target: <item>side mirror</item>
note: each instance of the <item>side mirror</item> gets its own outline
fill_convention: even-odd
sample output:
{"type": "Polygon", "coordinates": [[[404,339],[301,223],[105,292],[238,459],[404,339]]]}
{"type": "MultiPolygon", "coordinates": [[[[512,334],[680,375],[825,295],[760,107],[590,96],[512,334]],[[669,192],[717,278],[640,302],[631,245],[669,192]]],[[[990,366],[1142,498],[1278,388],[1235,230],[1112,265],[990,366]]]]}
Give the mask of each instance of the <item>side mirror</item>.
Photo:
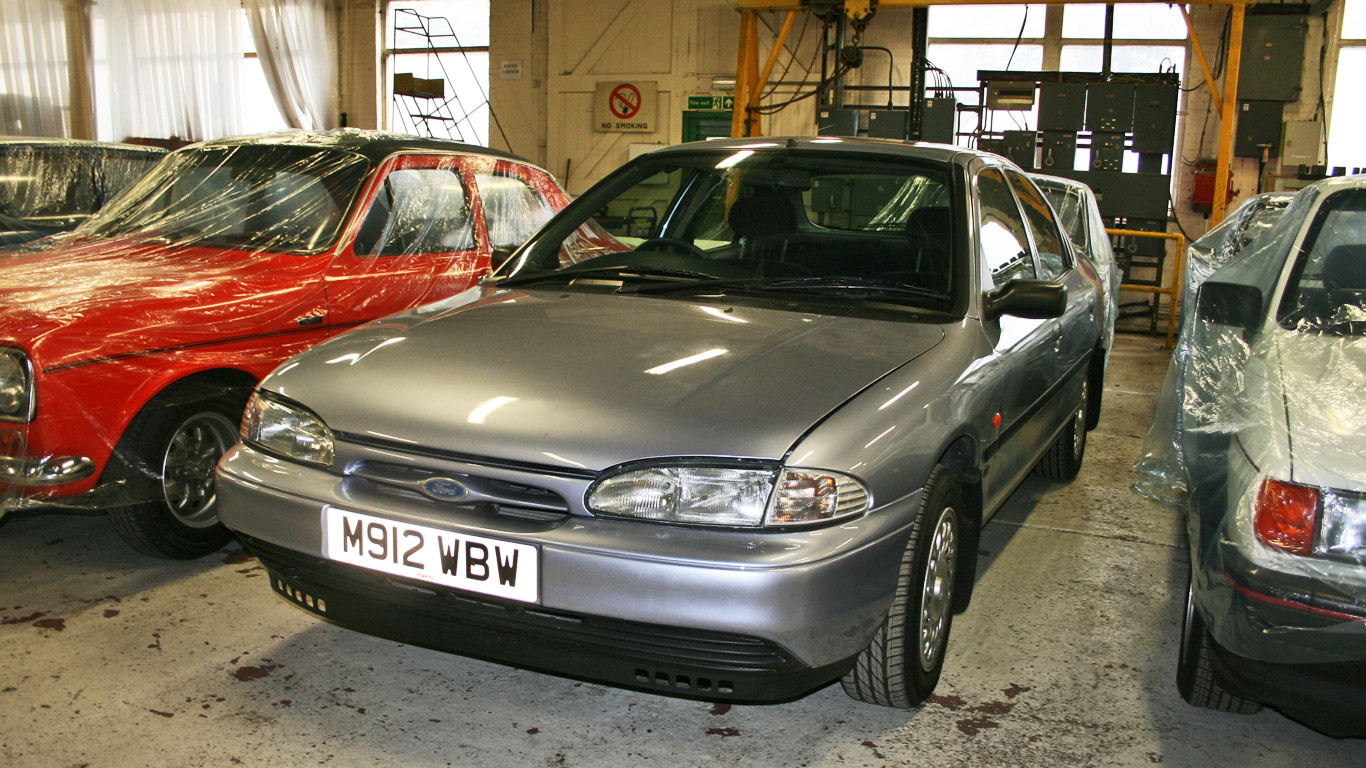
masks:
{"type": "Polygon", "coordinates": [[[497,247],[492,249],[491,256],[491,269],[496,270],[504,264],[512,255],[517,249],[513,247],[497,247]]]}
{"type": "Polygon", "coordinates": [[[1016,279],[985,293],[985,312],[987,320],[994,320],[1003,315],[1040,319],[1059,317],[1066,313],[1067,291],[1063,284],[1038,280],[1016,279]]]}
{"type": "Polygon", "coordinates": [[[1257,288],[1247,285],[1211,281],[1200,285],[1197,301],[1197,317],[1213,324],[1233,327],[1242,329],[1250,334],[1259,328],[1263,319],[1261,292],[1257,288]]]}

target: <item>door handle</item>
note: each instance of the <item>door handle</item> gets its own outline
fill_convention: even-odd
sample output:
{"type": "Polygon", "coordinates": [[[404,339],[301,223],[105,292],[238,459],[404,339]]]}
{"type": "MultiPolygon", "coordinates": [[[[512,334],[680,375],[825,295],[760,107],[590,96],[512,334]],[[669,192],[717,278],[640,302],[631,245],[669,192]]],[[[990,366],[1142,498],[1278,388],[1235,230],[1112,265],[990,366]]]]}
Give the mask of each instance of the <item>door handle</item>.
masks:
{"type": "Polygon", "coordinates": [[[322,324],[324,320],[324,316],[311,316],[301,318],[296,322],[300,326],[309,326],[322,324]]]}

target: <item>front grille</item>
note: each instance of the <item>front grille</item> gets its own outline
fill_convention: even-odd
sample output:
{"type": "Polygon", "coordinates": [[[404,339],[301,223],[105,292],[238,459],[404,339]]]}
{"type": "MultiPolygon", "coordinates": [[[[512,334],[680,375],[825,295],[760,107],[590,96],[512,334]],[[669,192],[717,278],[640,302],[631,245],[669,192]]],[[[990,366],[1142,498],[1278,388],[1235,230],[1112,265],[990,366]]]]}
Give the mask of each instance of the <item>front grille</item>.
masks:
{"type": "Polygon", "coordinates": [[[275,591],[296,603],[347,626],[339,608],[350,601],[376,604],[459,626],[463,632],[506,638],[550,649],[565,649],[630,660],[634,675],[646,675],[656,684],[679,688],[686,687],[677,677],[681,674],[693,690],[730,693],[731,683],[718,676],[697,678],[695,670],[755,674],[795,672],[807,669],[781,648],[759,638],[733,634],[654,625],[540,609],[534,606],[463,593],[298,553],[243,536],[243,543],[270,570],[275,591]],[[667,684],[657,676],[669,669],[667,684]],[[321,603],[326,609],[311,608],[321,603]]]}
{"type": "Polygon", "coordinates": [[[374,460],[362,460],[349,465],[345,474],[349,494],[373,493],[413,502],[459,508],[469,512],[490,511],[495,514],[544,522],[559,521],[570,515],[569,505],[563,497],[552,490],[534,485],[427,467],[374,460]],[[423,491],[424,484],[431,480],[454,481],[462,487],[462,495],[455,500],[432,497],[423,491]]]}

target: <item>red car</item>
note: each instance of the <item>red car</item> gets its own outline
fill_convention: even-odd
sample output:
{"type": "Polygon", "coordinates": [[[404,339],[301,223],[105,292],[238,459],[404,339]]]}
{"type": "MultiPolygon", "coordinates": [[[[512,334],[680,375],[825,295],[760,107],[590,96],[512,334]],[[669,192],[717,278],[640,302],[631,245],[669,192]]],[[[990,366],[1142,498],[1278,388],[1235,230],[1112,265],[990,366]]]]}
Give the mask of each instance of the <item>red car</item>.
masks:
{"type": "Polygon", "coordinates": [[[31,509],[107,509],[119,535],[141,553],[168,558],[193,558],[219,549],[230,536],[217,520],[213,473],[218,458],[235,442],[245,403],[257,381],[290,356],[356,325],[464,291],[569,200],[548,173],[510,155],[453,142],[352,131],[323,134],[286,134],[203,143],[175,152],[133,188],[59,243],[40,252],[0,255],[0,514],[31,509]]]}

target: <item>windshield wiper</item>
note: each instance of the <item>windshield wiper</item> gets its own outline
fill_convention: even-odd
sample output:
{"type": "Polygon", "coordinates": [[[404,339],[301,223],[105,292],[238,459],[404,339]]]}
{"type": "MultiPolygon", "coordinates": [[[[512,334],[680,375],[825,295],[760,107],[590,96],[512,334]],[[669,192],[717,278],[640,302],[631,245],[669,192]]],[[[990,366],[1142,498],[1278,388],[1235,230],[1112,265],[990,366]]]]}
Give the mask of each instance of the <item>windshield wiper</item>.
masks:
{"type": "Polygon", "coordinates": [[[898,282],[836,275],[819,277],[787,278],[763,285],[764,290],[783,290],[825,292],[856,292],[860,294],[904,295],[921,298],[946,299],[950,296],[944,292],[898,282]]]}
{"type": "Polygon", "coordinates": [[[494,278],[485,281],[485,285],[510,286],[549,281],[569,281],[579,278],[634,278],[657,279],[683,278],[689,281],[715,281],[717,276],[695,271],[646,266],[623,265],[619,266],[578,269],[571,268],[560,270],[540,271],[522,275],[494,278]]]}
{"type": "Polygon", "coordinates": [[[772,291],[798,291],[855,294],[859,296],[874,295],[895,295],[943,300],[949,298],[947,294],[934,290],[891,281],[874,280],[847,276],[824,276],[826,277],[715,279],[706,281],[674,282],[643,286],[632,290],[637,294],[657,294],[712,289],[722,291],[729,289],[761,292],[772,291]]]}

